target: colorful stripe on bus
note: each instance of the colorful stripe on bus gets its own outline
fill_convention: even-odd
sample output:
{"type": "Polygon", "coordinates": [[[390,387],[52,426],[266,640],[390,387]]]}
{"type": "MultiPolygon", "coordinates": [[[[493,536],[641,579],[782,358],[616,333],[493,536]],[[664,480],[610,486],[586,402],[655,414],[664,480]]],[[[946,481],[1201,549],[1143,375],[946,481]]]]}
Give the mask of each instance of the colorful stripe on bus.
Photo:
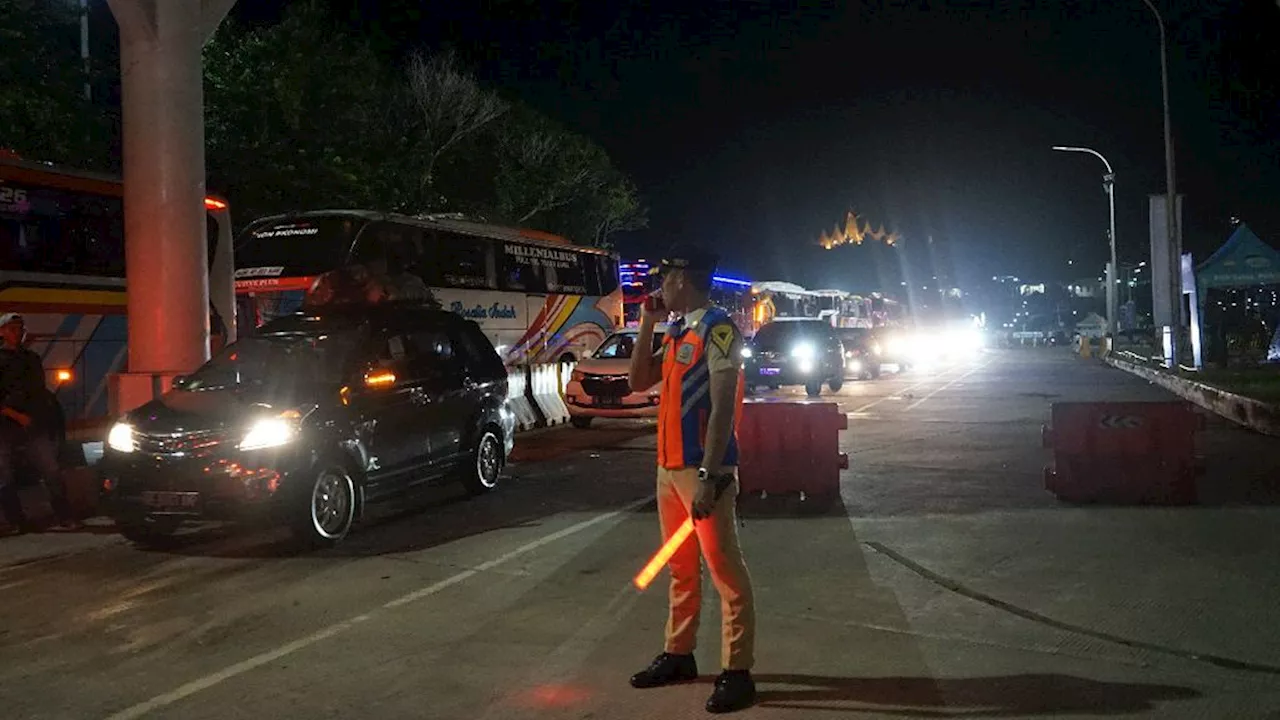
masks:
{"type": "Polygon", "coordinates": [[[508,364],[553,362],[563,356],[573,346],[584,346],[594,350],[613,329],[614,323],[606,309],[612,304],[620,305],[620,291],[591,303],[592,297],[550,294],[523,336],[505,353],[504,359],[508,364]]]}

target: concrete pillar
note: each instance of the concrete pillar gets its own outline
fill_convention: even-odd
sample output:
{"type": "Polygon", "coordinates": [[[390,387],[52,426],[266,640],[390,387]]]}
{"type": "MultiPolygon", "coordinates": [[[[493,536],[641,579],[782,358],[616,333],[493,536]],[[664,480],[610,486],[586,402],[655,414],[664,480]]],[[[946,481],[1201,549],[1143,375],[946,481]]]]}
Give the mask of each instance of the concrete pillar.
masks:
{"type": "Polygon", "coordinates": [[[201,48],[235,0],[108,0],[120,30],[123,120],[123,165],[128,314],[128,371],[112,379],[111,412],[117,413],[137,407],[169,387],[174,376],[191,371],[208,359],[209,289],[204,201],[205,191],[202,72],[201,48]]]}

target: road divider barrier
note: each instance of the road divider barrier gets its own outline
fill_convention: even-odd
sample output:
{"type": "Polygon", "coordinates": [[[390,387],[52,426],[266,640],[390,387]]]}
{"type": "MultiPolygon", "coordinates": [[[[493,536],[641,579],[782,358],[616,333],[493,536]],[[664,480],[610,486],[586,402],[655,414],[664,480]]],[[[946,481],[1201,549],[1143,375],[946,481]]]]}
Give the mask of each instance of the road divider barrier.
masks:
{"type": "Polygon", "coordinates": [[[848,456],[839,451],[839,432],[848,428],[848,419],[835,403],[794,402],[759,400],[744,403],[737,433],[739,448],[739,481],[741,494],[778,495],[799,493],[805,502],[820,510],[839,499],[839,471],[848,467],[848,456]]]}
{"type": "Polygon", "coordinates": [[[531,383],[533,399],[546,425],[551,427],[569,422],[569,413],[562,394],[562,385],[560,381],[560,363],[535,365],[531,367],[531,383]]]}
{"type": "Polygon", "coordinates": [[[1103,502],[1125,504],[1186,505],[1197,503],[1196,478],[1203,468],[1195,453],[1195,436],[1204,426],[1204,418],[1195,412],[1188,402],[1155,402],[1053,403],[1052,426],[1042,428],[1043,446],[1054,451],[1054,467],[1045,469],[1045,485],[1047,490],[1066,502],[1103,502]]]}
{"type": "Polygon", "coordinates": [[[536,427],[540,421],[540,417],[534,405],[528,382],[529,370],[527,366],[508,367],[508,393],[509,407],[516,417],[518,430],[527,430],[536,427]]]}

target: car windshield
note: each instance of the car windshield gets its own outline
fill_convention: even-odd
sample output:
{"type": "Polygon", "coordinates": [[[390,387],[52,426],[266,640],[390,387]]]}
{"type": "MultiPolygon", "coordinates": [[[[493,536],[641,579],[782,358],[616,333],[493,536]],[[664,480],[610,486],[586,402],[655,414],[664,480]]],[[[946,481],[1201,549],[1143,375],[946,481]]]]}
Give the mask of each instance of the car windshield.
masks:
{"type": "MultiPolygon", "coordinates": [[[[632,357],[637,337],[636,333],[621,333],[608,337],[593,356],[598,359],[628,359],[632,357]]],[[[655,333],[653,340],[653,353],[658,352],[661,348],[663,336],[659,333],[655,333]]]]}
{"type": "Polygon", "coordinates": [[[829,327],[820,321],[811,322],[776,322],[768,324],[761,328],[755,337],[754,346],[758,349],[764,351],[776,351],[781,350],[791,343],[801,339],[820,339],[829,327]]]}
{"type": "Polygon", "coordinates": [[[285,333],[263,334],[243,339],[227,347],[219,355],[188,377],[183,389],[194,391],[222,389],[244,386],[337,386],[343,382],[349,362],[360,343],[358,330],[345,329],[337,332],[321,333],[285,333]]]}

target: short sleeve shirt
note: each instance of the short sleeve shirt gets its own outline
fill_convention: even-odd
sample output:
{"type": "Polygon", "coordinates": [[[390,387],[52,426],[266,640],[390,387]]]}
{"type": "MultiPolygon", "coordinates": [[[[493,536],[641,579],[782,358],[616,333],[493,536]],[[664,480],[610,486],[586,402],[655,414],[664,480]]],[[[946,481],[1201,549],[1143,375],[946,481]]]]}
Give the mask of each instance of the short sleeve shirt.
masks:
{"type": "MultiPolygon", "coordinates": [[[[736,371],[741,368],[741,352],[743,345],[743,339],[740,332],[732,322],[725,320],[707,333],[706,356],[709,371],[713,373],[727,370],[736,371]]],[[[684,316],[684,327],[694,329],[703,319],[707,311],[705,307],[690,312],[684,316]]]]}

